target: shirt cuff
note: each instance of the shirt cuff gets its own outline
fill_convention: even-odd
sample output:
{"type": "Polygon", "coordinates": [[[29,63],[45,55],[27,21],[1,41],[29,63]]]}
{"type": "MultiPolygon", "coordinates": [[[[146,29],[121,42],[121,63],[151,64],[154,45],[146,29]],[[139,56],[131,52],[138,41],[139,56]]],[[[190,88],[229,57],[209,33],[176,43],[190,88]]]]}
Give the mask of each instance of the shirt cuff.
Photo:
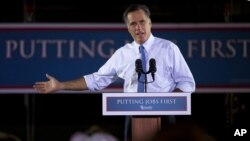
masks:
{"type": "Polygon", "coordinates": [[[195,91],[195,84],[190,82],[181,82],[177,84],[176,87],[177,88],[178,88],[184,92],[191,92],[191,93],[195,91]]]}
{"type": "Polygon", "coordinates": [[[85,75],[83,76],[85,80],[87,87],[90,91],[95,91],[95,88],[93,84],[94,84],[93,81],[94,83],[94,78],[92,74],[88,74],[90,75],[85,75]]]}

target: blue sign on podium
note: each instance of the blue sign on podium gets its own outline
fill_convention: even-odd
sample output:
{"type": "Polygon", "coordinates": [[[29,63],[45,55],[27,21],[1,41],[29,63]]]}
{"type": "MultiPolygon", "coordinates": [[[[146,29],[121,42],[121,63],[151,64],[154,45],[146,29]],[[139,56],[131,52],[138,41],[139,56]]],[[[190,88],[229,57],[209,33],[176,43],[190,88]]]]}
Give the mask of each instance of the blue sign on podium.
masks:
{"type": "Polygon", "coordinates": [[[102,99],[103,104],[102,109],[103,107],[103,115],[191,115],[191,93],[103,93],[102,99]]]}

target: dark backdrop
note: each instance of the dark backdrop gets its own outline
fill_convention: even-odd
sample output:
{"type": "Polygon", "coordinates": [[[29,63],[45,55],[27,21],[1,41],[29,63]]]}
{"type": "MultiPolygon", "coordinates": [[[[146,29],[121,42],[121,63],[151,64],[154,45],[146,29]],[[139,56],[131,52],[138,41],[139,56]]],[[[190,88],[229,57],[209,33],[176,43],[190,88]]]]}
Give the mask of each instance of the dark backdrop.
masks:
{"type": "Polygon", "coordinates": [[[109,0],[102,1],[96,0],[87,1],[77,0],[10,0],[8,1],[1,2],[0,7],[0,22],[22,22],[26,21],[33,22],[80,22],[122,22],[122,14],[124,10],[129,4],[136,3],[140,3],[147,4],[151,10],[153,22],[176,23],[208,23],[213,22],[217,23],[230,22],[250,22],[250,2],[246,0],[176,0],[121,0],[117,1],[109,0]],[[30,13],[33,17],[31,21],[27,20],[27,15],[28,17],[30,13]],[[226,20],[226,13],[228,13],[229,19],[226,20]]]}

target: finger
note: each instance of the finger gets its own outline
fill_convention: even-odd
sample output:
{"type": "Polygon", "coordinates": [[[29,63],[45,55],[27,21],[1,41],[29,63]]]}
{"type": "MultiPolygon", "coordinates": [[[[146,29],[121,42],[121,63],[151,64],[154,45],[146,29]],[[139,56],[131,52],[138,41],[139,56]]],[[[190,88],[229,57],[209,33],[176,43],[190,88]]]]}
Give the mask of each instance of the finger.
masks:
{"type": "Polygon", "coordinates": [[[41,89],[45,88],[44,85],[34,85],[33,88],[37,89],[41,89]]]}
{"type": "Polygon", "coordinates": [[[39,93],[43,93],[44,90],[41,88],[36,88],[34,87],[35,90],[39,93]]]}
{"type": "Polygon", "coordinates": [[[43,89],[39,89],[38,91],[37,89],[38,93],[40,93],[45,94],[46,92],[47,91],[43,89]]]}
{"type": "Polygon", "coordinates": [[[46,82],[36,82],[35,85],[46,85],[48,83],[46,82]]]}
{"type": "Polygon", "coordinates": [[[40,93],[48,93],[48,89],[45,87],[34,87],[37,92],[40,93]]]}
{"type": "Polygon", "coordinates": [[[46,83],[34,83],[36,84],[32,86],[35,88],[41,88],[46,86],[46,83]]]}
{"type": "Polygon", "coordinates": [[[33,88],[38,89],[43,89],[47,87],[44,85],[33,85],[33,88]]]}
{"type": "Polygon", "coordinates": [[[40,92],[40,93],[47,94],[51,93],[53,91],[49,89],[45,87],[46,88],[41,89],[40,92]]]}

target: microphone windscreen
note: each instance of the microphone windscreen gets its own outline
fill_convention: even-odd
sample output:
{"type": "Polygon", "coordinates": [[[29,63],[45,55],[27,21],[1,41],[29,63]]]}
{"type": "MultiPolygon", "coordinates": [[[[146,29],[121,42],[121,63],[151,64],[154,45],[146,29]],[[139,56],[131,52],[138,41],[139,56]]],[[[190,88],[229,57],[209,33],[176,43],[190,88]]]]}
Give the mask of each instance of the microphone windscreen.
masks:
{"type": "Polygon", "coordinates": [[[156,63],[155,59],[151,58],[149,63],[151,72],[154,73],[156,72],[156,63]]]}
{"type": "Polygon", "coordinates": [[[141,73],[142,69],[142,60],[141,59],[137,59],[135,63],[136,68],[136,72],[139,73],[141,73]]]}

